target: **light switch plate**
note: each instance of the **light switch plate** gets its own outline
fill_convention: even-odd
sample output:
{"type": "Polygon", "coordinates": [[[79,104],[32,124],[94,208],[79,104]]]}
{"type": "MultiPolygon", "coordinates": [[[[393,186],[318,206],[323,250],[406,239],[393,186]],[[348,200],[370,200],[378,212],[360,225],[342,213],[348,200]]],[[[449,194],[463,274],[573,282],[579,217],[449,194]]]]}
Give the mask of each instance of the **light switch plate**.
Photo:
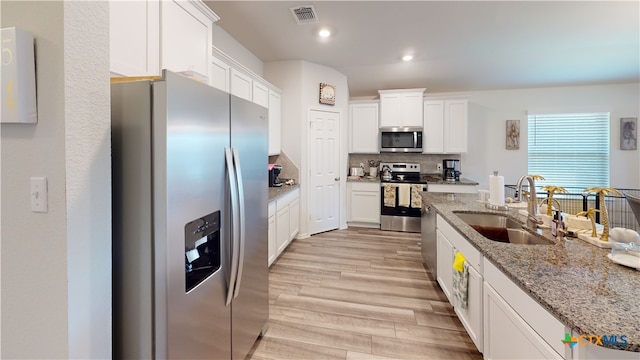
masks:
{"type": "Polygon", "coordinates": [[[41,212],[45,213],[48,212],[48,202],[47,177],[32,177],[31,180],[30,193],[31,191],[31,208],[32,212],[41,212]]]}

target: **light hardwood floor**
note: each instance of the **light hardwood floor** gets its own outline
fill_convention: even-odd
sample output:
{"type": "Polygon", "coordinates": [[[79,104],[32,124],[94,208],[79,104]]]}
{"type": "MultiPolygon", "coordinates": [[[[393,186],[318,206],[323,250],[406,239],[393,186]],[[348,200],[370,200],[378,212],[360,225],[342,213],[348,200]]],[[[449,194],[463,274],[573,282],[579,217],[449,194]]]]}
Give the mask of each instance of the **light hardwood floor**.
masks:
{"type": "Polygon", "coordinates": [[[318,234],[304,240],[295,240],[270,268],[270,315],[268,329],[262,338],[257,341],[249,358],[253,360],[280,359],[346,359],[350,360],[379,359],[482,359],[439,287],[423,267],[420,252],[420,235],[361,228],[350,228],[318,234]]]}

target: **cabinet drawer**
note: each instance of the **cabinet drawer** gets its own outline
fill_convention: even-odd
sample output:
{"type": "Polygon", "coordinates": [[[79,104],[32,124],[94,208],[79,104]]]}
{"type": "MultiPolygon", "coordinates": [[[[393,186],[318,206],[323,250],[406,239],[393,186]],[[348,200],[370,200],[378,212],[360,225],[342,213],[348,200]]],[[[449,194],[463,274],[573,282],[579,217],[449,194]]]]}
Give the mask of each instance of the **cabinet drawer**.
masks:
{"type": "Polygon", "coordinates": [[[482,256],[478,250],[472,245],[459,233],[445,220],[439,215],[437,217],[437,227],[446,237],[454,248],[461,252],[470,264],[481,274],[483,274],[482,267],[482,256]]]}
{"type": "Polygon", "coordinates": [[[379,193],[380,191],[380,183],[376,182],[350,182],[351,187],[352,191],[361,191],[374,192],[379,193]]]}

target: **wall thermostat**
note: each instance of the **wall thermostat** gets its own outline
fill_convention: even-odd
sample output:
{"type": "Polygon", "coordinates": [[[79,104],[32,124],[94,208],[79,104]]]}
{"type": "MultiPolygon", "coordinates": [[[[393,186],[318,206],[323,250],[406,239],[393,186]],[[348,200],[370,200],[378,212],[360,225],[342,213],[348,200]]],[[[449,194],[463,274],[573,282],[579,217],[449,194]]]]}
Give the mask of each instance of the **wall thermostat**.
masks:
{"type": "Polygon", "coordinates": [[[36,85],[35,70],[34,43],[32,33],[12,27],[1,29],[1,43],[2,47],[1,54],[1,101],[0,106],[1,114],[0,123],[37,123],[36,85]]]}

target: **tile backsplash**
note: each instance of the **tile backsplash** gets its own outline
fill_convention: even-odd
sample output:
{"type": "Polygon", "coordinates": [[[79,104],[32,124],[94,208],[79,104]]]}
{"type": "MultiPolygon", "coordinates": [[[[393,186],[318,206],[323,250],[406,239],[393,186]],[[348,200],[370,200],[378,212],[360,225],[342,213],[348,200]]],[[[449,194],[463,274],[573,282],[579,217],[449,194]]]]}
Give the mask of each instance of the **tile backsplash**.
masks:
{"type": "Polygon", "coordinates": [[[383,153],[381,154],[349,154],[349,167],[356,167],[360,166],[360,163],[364,163],[365,171],[367,171],[369,167],[369,160],[373,160],[378,164],[381,162],[402,162],[419,163],[421,168],[421,173],[438,173],[437,164],[442,164],[443,159],[460,159],[460,154],[425,154],[403,153],[383,153]]]}

